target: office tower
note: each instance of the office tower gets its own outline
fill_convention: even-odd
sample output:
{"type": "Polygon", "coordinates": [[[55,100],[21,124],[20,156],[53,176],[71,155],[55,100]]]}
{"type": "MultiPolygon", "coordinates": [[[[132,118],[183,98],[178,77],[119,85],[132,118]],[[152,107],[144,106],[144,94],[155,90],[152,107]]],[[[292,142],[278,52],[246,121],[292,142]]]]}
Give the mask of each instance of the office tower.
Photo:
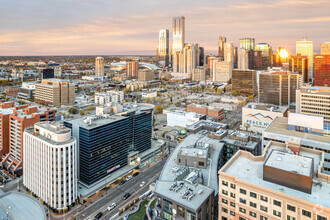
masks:
{"type": "Polygon", "coordinates": [[[315,70],[314,75],[314,86],[330,86],[330,55],[315,55],[315,61],[314,66],[315,70]]]}
{"type": "Polygon", "coordinates": [[[183,69],[180,68],[183,68],[183,64],[182,66],[183,60],[183,53],[179,51],[175,51],[177,52],[173,52],[175,53],[171,55],[173,56],[172,61],[173,72],[177,73],[182,72],[183,72],[183,69]]]}
{"type": "Polygon", "coordinates": [[[217,59],[216,57],[212,56],[211,56],[207,58],[207,64],[208,74],[206,74],[210,77],[213,77],[213,70],[214,68],[213,69],[214,64],[213,66],[213,61],[217,59]]]}
{"type": "Polygon", "coordinates": [[[226,43],[225,42],[224,53],[224,61],[231,62],[229,61],[234,62],[234,48],[233,43],[228,43],[230,42],[226,43]]]}
{"type": "Polygon", "coordinates": [[[42,82],[35,85],[35,101],[40,103],[44,103],[50,105],[50,106],[67,105],[74,105],[75,103],[75,88],[74,84],[70,84],[68,81],[59,79],[49,79],[47,80],[42,80],[42,82]]]}
{"type": "Polygon", "coordinates": [[[218,46],[218,51],[219,49],[218,55],[222,62],[223,60],[224,62],[225,50],[226,37],[222,36],[219,37],[218,46]]]}
{"type": "Polygon", "coordinates": [[[300,75],[295,73],[285,72],[273,72],[271,73],[267,72],[263,72],[258,74],[258,103],[265,103],[277,105],[289,105],[296,101],[296,91],[300,86],[300,75]]]}
{"type": "Polygon", "coordinates": [[[233,55],[234,53],[233,58],[234,58],[233,63],[233,68],[237,69],[238,67],[238,47],[234,46],[233,49],[233,53],[234,51],[233,55]]]}
{"type": "Polygon", "coordinates": [[[213,71],[213,77],[212,81],[215,82],[221,82],[228,83],[232,76],[233,65],[233,62],[223,61],[216,61],[215,64],[215,68],[213,71]]]}
{"type": "Polygon", "coordinates": [[[176,51],[182,51],[183,48],[185,43],[185,17],[183,16],[179,17],[173,17],[172,20],[172,35],[173,33],[172,40],[172,54],[175,54],[176,51]]]}
{"type": "Polygon", "coordinates": [[[33,126],[36,122],[45,121],[55,121],[55,110],[42,107],[38,106],[27,106],[29,105],[16,106],[12,103],[6,103],[1,105],[0,113],[1,125],[1,149],[0,154],[3,168],[13,174],[22,175],[23,155],[23,133],[26,128],[33,126]]]}
{"type": "Polygon", "coordinates": [[[158,65],[166,67],[169,65],[169,30],[167,29],[160,29],[159,32],[159,44],[157,50],[157,55],[158,65]]]}
{"type": "Polygon", "coordinates": [[[324,117],[324,122],[328,124],[329,124],[329,130],[330,128],[330,87],[316,87],[304,86],[302,87],[296,91],[296,113],[319,116],[324,117]]]}
{"type": "Polygon", "coordinates": [[[24,169],[23,181],[23,185],[52,208],[56,210],[62,210],[72,205],[74,205],[78,196],[77,189],[77,143],[75,138],[71,136],[71,130],[58,123],[40,122],[31,127],[27,128],[24,132],[24,137],[23,150],[24,160],[23,171],[24,169]]]}
{"type": "Polygon", "coordinates": [[[148,69],[142,69],[138,71],[138,80],[141,81],[149,81],[154,80],[154,70],[148,69]]]}
{"type": "Polygon", "coordinates": [[[269,44],[265,43],[259,43],[255,48],[256,51],[262,51],[262,69],[267,69],[267,68],[272,66],[272,48],[269,44]]]}
{"type": "Polygon", "coordinates": [[[309,82],[308,71],[308,60],[307,56],[302,56],[299,54],[295,55],[297,56],[291,56],[291,72],[296,72],[300,74],[302,76],[300,77],[302,83],[307,83],[309,82]]]}
{"type": "Polygon", "coordinates": [[[239,46],[239,48],[243,48],[248,51],[256,49],[255,48],[255,39],[253,38],[242,38],[238,41],[240,41],[239,46]]]}
{"type": "Polygon", "coordinates": [[[258,90],[257,85],[257,74],[255,70],[233,70],[232,73],[232,88],[233,92],[235,90],[239,92],[241,94],[250,94],[254,95],[257,94],[258,90]]]}
{"type": "Polygon", "coordinates": [[[299,54],[300,54],[303,56],[307,56],[308,60],[309,79],[311,81],[313,78],[314,69],[313,68],[314,59],[313,48],[313,42],[303,38],[301,41],[297,41],[296,44],[296,55],[299,54]]]}
{"type": "Polygon", "coordinates": [[[126,75],[132,78],[134,78],[138,77],[139,63],[139,61],[135,60],[137,61],[126,61],[126,75]]]}
{"type": "Polygon", "coordinates": [[[248,55],[249,69],[254,70],[261,70],[262,68],[262,51],[258,51],[250,50],[249,52],[248,50],[248,55]]]}
{"type": "Polygon", "coordinates": [[[181,61],[180,66],[182,65],[184,66],[179,68],[182,69],[183,69],[183,73],[187,73],[191,74],[193,69],[194,69],[198,66],[199,62],[199,48],[198,44],[185,44],[183,51],[183,64],[181,61]]]}
{"type": "Polygon", "coordinates": [[[199,62],[198,66],[204,66],[205,60],[204,48],[203,47],[199,47],[198,52],[199,60],[199,62]]]}
{"type": "Polygon", "coordinates": [[[276,51],[274,55],[273,56],[273,66],[276,67],[283,67],[284,62],[285,63],[288,63],[289,61],[289,54],[287,50],[288,49],[282,48],[284,47],[279,47],[276,51]]]}
{"type": "Polygon", "coordinates": [[[240,48],[238,51],[238,69],[243,70],[249,69],[249,61],[248,57],[249,59],[248,53],[244,48],[240,48]]]}
{"type": "Polygon", "coordinates": [[[146,104],[135,105],[113,106],[111,110],[101,109],[99,115],[90,116],[86,118],[76,118],[64,122],[64,125],[72,130],[72,135],[77,139],[78,147],[80,152],[78,156],[78,177],[81,184],[89,188],[101,182],[106,178],[119,169],[133,162],[129,156],[129,152],[141,153],[151,148],[151,138],[152,130],[153,110],[154,106],[146,104]],[[115,114],[104,114],[108,111],[112,111],[115,114]]]}
{"type": "Polygon", "coordinates": [[[218,172],[219,176],[219,214],[218,219],[259,219],[263,220],[272,219],[309,219],[328,220],[330,215],[329,204],[329,196],[324,193],[324,189],[330,189],[330,183],[325,180],[330,178],[329,175],[323,172],[325,161],[321,151],[306,148],[297,140],[293,139],[283,143],[270,141],[261,156],[255,156],[246,151],[240,150],[232,157],[230,163],[226,163],[218,172]]]}
{"type": "Polygon", "coordinates": [[[330,42],[323,42],[325,43],[321,43],[321,55],[330,55],[330,42]]]}
{"type": "Polygon", "coordinates": [[[54,69],[43,69],[42,72],[42,77],[40,78],[45,79],[49,79],[54,78],[54,69]]]}
{"type": "Polygon", "coordinates": [[[203,67],[198,67],[194,69],[193,68],[192,75],[192,81],[196,81],[198,82],[207,80],[206,79],[206,69],[203,67]]]}
{"type": "Polygon", "coordinates": [[[104,61],[103,57],[96,57],[95,62],[95,75],[98,76],[104,76],[104,61]]]}

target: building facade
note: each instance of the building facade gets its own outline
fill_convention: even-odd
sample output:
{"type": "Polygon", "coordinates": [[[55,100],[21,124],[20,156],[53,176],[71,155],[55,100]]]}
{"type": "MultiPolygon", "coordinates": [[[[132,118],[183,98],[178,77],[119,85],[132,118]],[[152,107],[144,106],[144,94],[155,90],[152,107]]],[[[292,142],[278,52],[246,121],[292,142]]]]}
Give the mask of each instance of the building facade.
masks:
{"type": "Polygon", "coordinates": [[[321,55],[330,55],[330,42],[323,42],[325,43],[321,43],[321,55]]]}
{"type": "Polygon", "coordinates": [[[218,51],[219,49],[218,55],[221,60],[224,61],[224,56],[225,52],[224,51],[226,41],[226,37],[222,36],[220,36],[218,42],[218,51]]]}
{"type": "Polygon", "coordinates": [[[256,45],[255,50],[258,51],[262,51],[262,69],[267,69],[267,68],[272,66],[272,48],[269,44],[265,43],[260,43],[256,45]]]}
{"type": "Polygon", "coordinates": [[[58,123],[40,122],[34,125],[34,127],[27,128],[24,133],[23,153],[24,157],[24,161],[23,170],[24,168],[23,182],[24,186],[37,196],[52,208],[58,210],[63,210],[75,203],[78,196],[77,189],[77,146],[76,139],[71,136],[71,130],[58,123]]]}
{"type": "Polygon", "coordinates": [[[176,126],[181,128],[185,128],[190,125],[201,120],[205,120],[206,118],[206,116],[205,115],[197,114],[193,112],[176,111],[172,111],[167,113],[167,125],[172,127],[176,126]]]}
{"type": "Polygon", "coordinates": [[[139,65],[139,61],[127,61],[126,64],[126,75],[132,78],[136,78],[138,77],[139,65]]]}
{"type": "Polygon", "coordinates": [[[223,82],[227,83],[232,77],[233,66],[233,62],[223,61],[216,61],[215,63],[215,67],[213,70],[213,81],[216,82],[223,82]]]}
{"type": "Polygon", "coordinates": [[[192,81],[196,81],[198,82],[207,80],[206,79],[206,68],[202,67],[197,68],[193,69],[192,74],[192,81]]]}
{"type": "Polygon", "coordinates": [[[224,60],[222,61],[233,62],[234,62],[234,48],[233,43],[227,42],[226,41],[224,48],[224,60]]]}
{"type": "Polygon", "coordinates": [[[169,30],[167,29],[160,29],[159,32],[159,44],[157,50],[157,54],[158,54],[157,58],[158,62],[158,65],[166,67],[169,65],[169,30]]]}
{"type": "Polygon", "coordinates": [[[309,82],[308,71],[308,60],[307,56],[302,56],[299,54],[295,55],[297,56],[291,56],[291,72],[295,72],[300,74],[301,82],[301,86],[302,84],[303,83],[307,83],[309,82]]]}
{"type": "Polygon", "coordinates": [[[242,48],[246,50],[247,51],[254,50],[255,48],[255,39],[253,38],[241,38],[239,41],[239,48],[242,48]]]}
{"type": "Polygon", "coordinates": [[[296,55],[300,54],[303,56],[307,56],[308,60],[308,65],[309,79],[311,80],[313,77],[314,70],[313,68],[314,60],[313,45],[313,41],[309,41],[308,39],[303,39],[300,41],[296,41],[296,55]]]}
{"type": "Polygon", "coordinates": [[[315,55],[315,61],[314,66],[315,70],[314,75],[314,86],[330,86],[330,55],[315,55]]]}
{"type": "Polygon", "coordinates": [[[235,90],[237,91],[241,94],[256,94],[258,93],[257,82],[257,74],[255,70],[233,70],[232,73],[232,88],[233,92],[235,90]]]}
{"type": "Polygon", "coordinates": [[[194,112],[198,114],[201,114],[216,118],[219,120],[224,119],[225,117],[224,109],[222,108],[217,108],[208,106],[193,104],[191,104],[187,106],[187,112],[194,112]]]}
{"type": "Polygon", "coordinates": [[[95,62],[95,75],[98,76],[104,76],[104,58],[102,57],[96,57],[95,62]]]}
{"type": "Polygon", "coordinates": [[[238,51],[238,69],[241,70],[245,70],[249,68],[248,52],[243,48],[240,48],[238,51]]]}
{"type": "Polygon", "coordinates": [[[155,79],[154,72],[154,70],[146,69],[142,69],[138,71],[138,80],[141,81],[150,81],[155,79]]]}
{"type": "Polygon", "coordinates": [[[172,56],[175,52],[180,51],[180,53],[183,49],[185,42],[185,17],[183,16],[179,17],[173,17],[172,20],[172,56]]]}

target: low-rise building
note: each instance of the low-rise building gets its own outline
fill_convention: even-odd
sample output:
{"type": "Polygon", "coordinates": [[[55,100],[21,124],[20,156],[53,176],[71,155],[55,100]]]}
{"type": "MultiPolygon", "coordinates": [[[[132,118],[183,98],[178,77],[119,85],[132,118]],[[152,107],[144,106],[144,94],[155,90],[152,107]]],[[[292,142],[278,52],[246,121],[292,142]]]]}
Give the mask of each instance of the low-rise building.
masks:
{"type": "Polygon", "coordinates": [[[56,122],[39,122],[34,125],[34,127],[27,128],[24,132],[23,152],[24,160],[23,171],[24,169],[23,182],[24,186],[37,196],[52,208],[59,211],[64,210],[70,206],[74,205],[78,196],[77,189],[77,143],[75,138],[71,136],[71,130],[56,122]]]}
{"type": "Polygon", "coordinates": [[[201,81],[205,81],[206,79],[206,68],[202,67],[199,67],[192,70],[192,76],[191,74],[192,80],[192,81],[196,81],[200,82],[201,81]]]}
{"type": "Polygon", "coordinates": [[[187,106],[187,112],[194,112],[198,114],[203,114],[212,117],[216,118],[218,120],[224,119],[225,117],[224,109],[222,108],[218,108],[210,106],[200,105],[196,104],[192,104],[187,106]]]}
{"type": "Polygon", "coordinates": [[[241,128],[244,130],[260,133],[276,118],[274,117],[287,117],[288,113],[288,107],[284,106],[278,106],[270,104],[256,103],[247,103],[242,109],[242,123],[241,128]]]}
{"type": "Polygon", "coordinates": [[[124,99],[124,92],[122,91],[118,91],[110,90],[110,91],[99,93],[95,93],[95,103],[100,105],[104,105],[111,102],[112,103],[119,103],[123,101],[124,99]]]}
{"type": "Polygon", "coordinates": [[[21,88],[19,88],[19,92],[17,97],[23,99],[34,99],[35,95],[35,83],[23,82],[21,88]]]}
{"type": "Polygon", "coordinates": [[[330,186],[329,182],[330,176],[322,172],[324,160],[324,152],[303,147],[293,139],[285,143],[281,143],[270,141],[261,156],[254,156],[248,152],[240,150],[219,170],[219,219],[259,219],[263,220],[272,219],[308,219],[329,220],[330,212],[330,204],[329,200],[330,186]]]}
{"type": "Polygon", "coordinates": [[[154,72],[154,70],[148,69],[140,69],[142,70],[138,70],[138,80],[141,81],[150,81],[155,79],[154,72]]]}
{"type": "Polygon", "coordinates": [[[193,112],[177,111],[172,111],[167,113],[167,125],[170,126],[174,127],[175,126],[185,128],[190,125],[201,120],[205,120],[206,119],[206,115],[198,114],[193,112]]]}

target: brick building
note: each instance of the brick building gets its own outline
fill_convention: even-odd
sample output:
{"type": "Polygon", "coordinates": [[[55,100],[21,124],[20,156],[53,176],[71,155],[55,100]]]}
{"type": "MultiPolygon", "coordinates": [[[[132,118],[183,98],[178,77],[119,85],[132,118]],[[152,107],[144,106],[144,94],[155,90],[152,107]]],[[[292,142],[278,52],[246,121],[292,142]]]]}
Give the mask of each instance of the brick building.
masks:
{"type": "Polygon", "coordinates": [[[314,86],[330,86],[330,55],[316,55],[314,59],[314,86]]]}
{"type": "Polygon", "coordinates": [[[224,110],[223,108],[219,108],[207,106],[201,105],[192,104],[187,106],[187,112],[194,112],[198,114],[203,114],[212,117],[214,117],[220,120],[225,118],[224,110]]]}

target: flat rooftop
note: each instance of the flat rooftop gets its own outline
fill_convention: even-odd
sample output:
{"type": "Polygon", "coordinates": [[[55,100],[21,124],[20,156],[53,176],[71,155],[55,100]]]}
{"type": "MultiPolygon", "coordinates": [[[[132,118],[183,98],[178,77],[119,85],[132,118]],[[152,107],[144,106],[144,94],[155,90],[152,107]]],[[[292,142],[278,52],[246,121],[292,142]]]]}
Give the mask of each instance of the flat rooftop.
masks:
{"type": "Polygon", "coordinates": [[[281,135],[298,137],[302,139],[306,139],[315,141],[319,142],[323,142],[329,144],[330,144],[330,136],[324,136],[307,133],[295,131],[296,130],[288,130],[288,118],[286,117],[276,117],[271,123],[264,131],[264,133],[268,133],[267,132],[271,133],[275,133],[281,135]]]}
{"type": "Polygon", "coordinates": [[[267,111],[283,113],[288,110],[288,107],[284,106],[279,106],[270,104],[258,103],[248,103],[242,108],[247,108],[260,110],[267,111]]]}
{"type": "Polygon", "coordinates": [[[187,129],[190,130],[194,130],[202,126],[203,126],[216,129],[218,130],[222,128],[226,128],[227,126],[227,125],[223,123],[208,121],[202,120],[200,121],[199,121],[191,125],[187,126],[187,129]]]}
{"type": "MultiPolygon", "coordinates": [[[[250,183],[269,189],[276,191],[276,192],[295,197],[302,199],[306,201],[326,207],[330,207],[330,184],[323,181],[321,183],[321,187],[312,185],[312,190],[311,194],[310,194],[297,190],[267,181],[263,179],[263,167],[264,161],[254,161],[247,157],[243,155],[239,155],[230,166],[225,169],[222,169],[221,172],[234,176],[243,181],[250,183]]],[[[314,171],[319,164],[321,160],[320,155],[305,153],[304,151],[304,156],[314,158],[314,171]]],[[[273,146],[269,149],[276,149],[279,147],[273,146]]]]}
{"type": "Polygon", "coordinates": [[[37,122],[35,125],[45,129],[52,132],[56,134],[63,134],[71,132],[71,129],[68,128],[63,125],[63,123],[52,121],[47,121],[45,122],[37,122]]]}
{"type": "Polygon", "coordinates": [[[125,119],[126,119],[126,117],[117,115],[108,115],[104,117],[105,116],[98,116],[94,115],[94,116],[81,117],[65,121],[72,124],[77,125],[88,130],[108,124],[125,119]]]}
{"type": "Polygon", "coordinates": [[[75,139],[75,138],[71,136],[71,138],[69,140],[61,142],[58,142],[44,136],[35,132],[34,127],[29,127],[24,130],[24,132],[26,132],[33,135],[34,136],[52,145],[60,145],[58,146],[63,145],[70,143],[72,143],[75,139]]]}

